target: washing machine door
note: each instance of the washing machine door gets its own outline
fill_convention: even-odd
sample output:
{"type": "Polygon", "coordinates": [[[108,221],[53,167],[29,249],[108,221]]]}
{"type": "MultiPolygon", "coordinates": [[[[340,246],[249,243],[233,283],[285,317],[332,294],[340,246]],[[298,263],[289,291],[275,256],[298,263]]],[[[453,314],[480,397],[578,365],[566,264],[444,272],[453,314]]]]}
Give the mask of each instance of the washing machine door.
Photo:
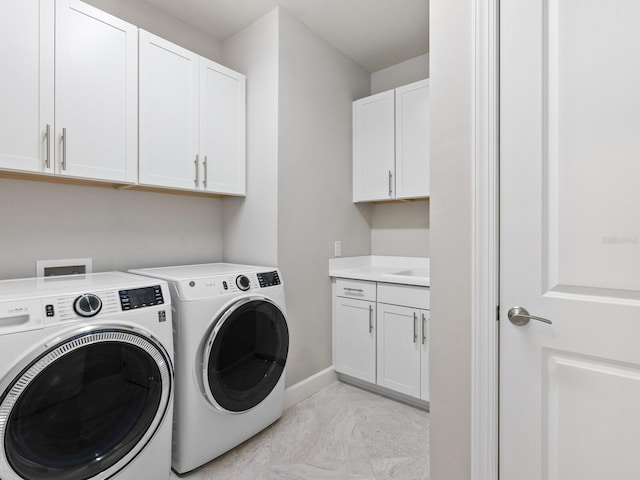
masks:
{"type": "Polygon", "coordinates": [[[226,310],[215,322],[204,349],[203,366],[203,379],[205,394],[213,406],[225,412],[234,413],[246,412],[257,405],[268,396],[277,384],[285,368],[289,344],[289,335],[285,315],[275,303],[266,297],[258,296],[249,296],[239,300],[226,310]]]}
{"type": "Polygon", "coordinates": [[[118,327],[86,327],[71,333],[53,346],[25,361],[3,380],[0,396],[0,479],[5,480],[77,480],[110,478],[127,465],[149,442],[166,414],[172,390],[172,370],[170,359],[161,344],[143,331],[118,327]]]}

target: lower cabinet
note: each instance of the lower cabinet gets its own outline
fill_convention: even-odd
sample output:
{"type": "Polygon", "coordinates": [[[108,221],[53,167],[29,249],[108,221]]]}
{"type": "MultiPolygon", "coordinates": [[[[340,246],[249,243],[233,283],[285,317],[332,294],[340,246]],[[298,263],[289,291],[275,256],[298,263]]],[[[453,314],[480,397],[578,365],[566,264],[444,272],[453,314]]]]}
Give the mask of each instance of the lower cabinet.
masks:
{"type": "Polygon", "coordinates": [[[334,365],[337,372],[407,395],[429,401],[429,289],[425,287],[351,280],[338,278],[335,282],[333,299],[334,353],[334,365]]]}
{"type": "Polygon", "coordinates": [[[378,333],[377,340],[377,384],[404,394],[428,400],[428,351],[426,339],[426,330],[428,311],[409,307],[379,303],[377,314],[378,333]]]}

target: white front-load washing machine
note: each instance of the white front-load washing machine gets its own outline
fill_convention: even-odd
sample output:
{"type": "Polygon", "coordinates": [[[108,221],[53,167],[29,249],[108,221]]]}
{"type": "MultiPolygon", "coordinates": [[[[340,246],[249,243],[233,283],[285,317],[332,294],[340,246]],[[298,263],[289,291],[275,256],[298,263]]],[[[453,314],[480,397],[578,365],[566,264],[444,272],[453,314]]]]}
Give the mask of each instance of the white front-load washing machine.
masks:
{"type": "Polygon", "coordinates": [[[173,360],[171,303],[167,282],[118,272],[0,281],[0,479],[5,480],[160,480],[169,478],[173,397],[173,360]]]}
{"type": "Polygon", "coordinates": [[[285,366],[288,354],[289,336],[285,312],[284,286],[279,272],[276,268],[217,263],[211,264],[131,270],[132,273],[152,276],[169,282],[174,312],[174,341],[176,380],[172,466],[176,472],[183,473],[199,467],[248,439],[278,419],[283,412],[285,366]]]}

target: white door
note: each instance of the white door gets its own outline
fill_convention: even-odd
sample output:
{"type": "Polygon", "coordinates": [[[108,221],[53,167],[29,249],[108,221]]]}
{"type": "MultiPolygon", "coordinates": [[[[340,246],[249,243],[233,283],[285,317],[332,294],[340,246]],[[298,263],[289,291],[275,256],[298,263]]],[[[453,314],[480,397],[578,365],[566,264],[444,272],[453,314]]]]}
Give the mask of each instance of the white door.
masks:
{"type": "Polygon", "coordinates": [[[420,310],[408,307],[378,303],[377,320],[378,333],[377,338],[377,384],[384,387],[415,397],[420,397],[421,363],[420,314],[420,310]]]}
{"type": "Polygon", "coordinates": [[[76,0],[56,0],[56,172],[63,175],[119,182],[135,182],[137,162],[137,114],[138,52],[137,27],[76,0]]]}
{"type": "Polygon", "coordinates": [[[200,153],[203,157],[201,178],[203,190],[224,194],[245,195],[246,191],[245,173],[246,167],[246,115],[245,111],[246,95],[246,77],[214,62],[200,57],[200,153]]]}
{"type": "Polygon", "coordinates": [[[396,140],[395,144],[396,174],[395,185],[396,191],[395,198],[401,199],[429,197],[429,121],[429,79],[403,86],[395,89],[395,98],[396,140]]]}
{"type": "Polygon", "coordinates": [[[199,140],[199,55],[145,31],[140,30],[140,119],[139,130],[140,138],[139,183],[147,185],[172,187],[192,190],[200,186],[199,165],[202,160],[198,154],[199,140]]]}
{"type": "Polygon", "coordinates": [[[53,172],[51,137],[54,119],[54,4],[48,0],[5,0],[0,3],[0,63],[4,73],[0,75],[0,168],[38,172],[53,172]]]}
{"type": "Polygon", "coordinates": [[[394,185],[395,165],[395,102],[394,89],[354,101],[353,104],[353,202],[365,201],[388,200],[394,197],[395,191],[394,185]]]}
{"type": "Polygon", "coordinates": [[[640,479],[640,234],[640,2],[634,0],[514,0],[501,3],[501,201],[500,422],[500,480],[567,480],[640,479]],[[513,306],[525,307],[531,315],[547,318],[552,324],[532,320],[518,327],[506,318],[513,306]]]}

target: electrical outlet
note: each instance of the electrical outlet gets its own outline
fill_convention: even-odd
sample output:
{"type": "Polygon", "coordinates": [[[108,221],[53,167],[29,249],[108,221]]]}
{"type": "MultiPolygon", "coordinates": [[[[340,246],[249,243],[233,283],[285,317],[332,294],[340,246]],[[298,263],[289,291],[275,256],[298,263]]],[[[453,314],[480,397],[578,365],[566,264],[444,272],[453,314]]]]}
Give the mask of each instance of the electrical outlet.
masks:
{"type": "Polygon", "coordinates": [[[341,241],[337,240],[339,241],[335,241],[334,246],[334,256],[336,257],[340,257],[342,253],[341,252],[341,241]]]}

